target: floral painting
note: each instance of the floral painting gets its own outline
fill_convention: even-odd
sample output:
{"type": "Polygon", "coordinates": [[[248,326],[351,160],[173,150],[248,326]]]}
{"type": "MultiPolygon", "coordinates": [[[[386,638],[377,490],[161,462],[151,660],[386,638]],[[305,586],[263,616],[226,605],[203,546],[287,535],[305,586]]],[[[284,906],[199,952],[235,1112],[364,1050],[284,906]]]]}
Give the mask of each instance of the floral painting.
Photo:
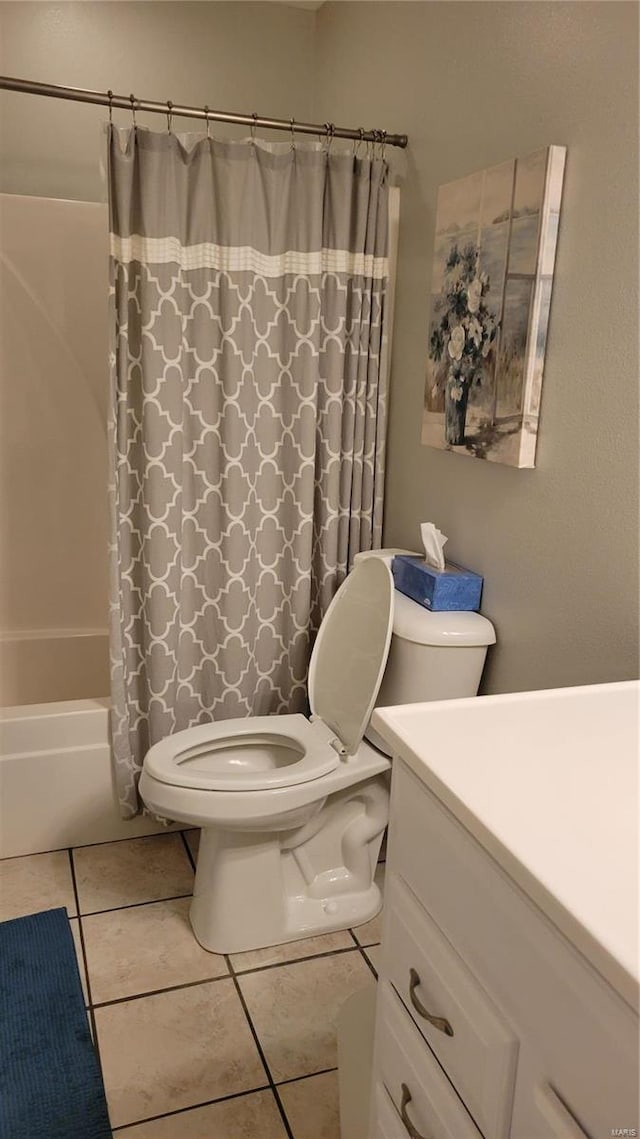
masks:
{"type": "Polygon", "coordinates": [[[544,361],[566,150],[553,145],[521,159],[515,159],[439,187],[422,442],[436,447],[518,467],[534,467],[544,361]]]}

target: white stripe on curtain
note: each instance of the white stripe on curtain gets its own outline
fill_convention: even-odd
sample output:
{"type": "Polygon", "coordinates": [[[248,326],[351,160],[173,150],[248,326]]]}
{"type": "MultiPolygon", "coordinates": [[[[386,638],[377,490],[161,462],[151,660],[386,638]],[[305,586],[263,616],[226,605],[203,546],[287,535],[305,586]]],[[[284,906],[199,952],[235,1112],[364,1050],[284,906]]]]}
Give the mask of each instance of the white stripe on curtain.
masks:
{"type": "Polygon", "coordinates": [[[266,255],[249,246],[227,247],[207,242],[184,246],[176,237],[151,238],[136,234],[126,237],[110,234],[110,255],[122,264],[137,262],[148,264],[176,264],[183,270],[210,269],[233,271],[250,271],[259,276],[276,278],[288,274],[308,275],[334,272],[380,280],[387,278],[389,273],[389,257],[377,257],[347,250],[325,249],[308,253],[292,250],[276,255],[266,255]]]}

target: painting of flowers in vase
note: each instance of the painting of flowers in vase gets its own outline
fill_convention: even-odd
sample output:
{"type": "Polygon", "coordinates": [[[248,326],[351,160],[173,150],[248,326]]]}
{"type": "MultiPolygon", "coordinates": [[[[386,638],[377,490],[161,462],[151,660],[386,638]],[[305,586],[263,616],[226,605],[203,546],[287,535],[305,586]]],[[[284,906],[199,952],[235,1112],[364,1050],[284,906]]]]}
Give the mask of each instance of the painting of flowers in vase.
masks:
{"type": "Polygon", "coordinates": [[[518,467],[534,467],[544,364],[566,151],[564,147],[550,146],[521,159],[514,159],[441,186],[438,192],[431,309],[422,436],[423,444],[518,467]]]}

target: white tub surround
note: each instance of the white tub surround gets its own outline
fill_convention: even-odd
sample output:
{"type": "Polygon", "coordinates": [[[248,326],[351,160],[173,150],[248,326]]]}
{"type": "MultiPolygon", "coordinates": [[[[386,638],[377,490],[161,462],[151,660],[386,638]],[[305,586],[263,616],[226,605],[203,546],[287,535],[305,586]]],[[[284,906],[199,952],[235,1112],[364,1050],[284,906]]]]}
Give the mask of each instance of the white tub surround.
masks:
{"type": "Polygon", "coordinates": [[[0,703],[9,706],[95,697],[109,692],[106,623],[108,610],[106,421],[109,396],[107,300],[108,284],[108,215],[107,204],[0,194],[0,307],[3,317],[0,341],[0,452],[3,461],[0,488],[0,651],[2,679],[0,703]]]}
{"type": "Polygon", "coordinates": [[[108,634],[106,629],[47,629],[0,633],[0,706],[12,708],[23,705],[64,702],[92,698],[99,692],[109,692],[108,634]]]}
{"type": "Polygon", "coordinates": [[[112,788],[108,726],[109,701],[104,699],[52,703],[0,709],[0,859],[74,846],[104,842],[160,832],[166,828],[146,817],[124,822],[121,818],[112,788]]]}
{"type": "Polygon", "coordinates": [[[445,1139],[484,1135],[497,1139],[596,1139],[638,1127],[638,717],[640,685],[631,682],[388,708],[374,713],[373,724],[394,752],[382,963],[377,1016],[371,1138],[391,1134],[380,1113],[391,1110],[400,1128],[402,1113],[419,1132],[445,1139]]]}

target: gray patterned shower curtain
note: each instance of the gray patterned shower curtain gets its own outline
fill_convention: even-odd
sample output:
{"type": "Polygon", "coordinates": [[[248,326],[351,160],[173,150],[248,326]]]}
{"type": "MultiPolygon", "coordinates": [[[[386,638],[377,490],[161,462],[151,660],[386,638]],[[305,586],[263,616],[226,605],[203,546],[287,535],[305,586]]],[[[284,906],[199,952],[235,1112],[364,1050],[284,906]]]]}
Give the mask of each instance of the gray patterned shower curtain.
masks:
{"type": "Polygon", "coordinates": [[[384,161],[298,145],[291,149],[110,127],[107,134],[111,243],[111,615],[112,741],[115,782],[124,818],[139,812],[138,777],[147,748],[169,733],[213,719],[304,710],[310,640],[356,552],[381,545],[387,378],[383,361],[387,287],[387,169],[384,161]]]}

